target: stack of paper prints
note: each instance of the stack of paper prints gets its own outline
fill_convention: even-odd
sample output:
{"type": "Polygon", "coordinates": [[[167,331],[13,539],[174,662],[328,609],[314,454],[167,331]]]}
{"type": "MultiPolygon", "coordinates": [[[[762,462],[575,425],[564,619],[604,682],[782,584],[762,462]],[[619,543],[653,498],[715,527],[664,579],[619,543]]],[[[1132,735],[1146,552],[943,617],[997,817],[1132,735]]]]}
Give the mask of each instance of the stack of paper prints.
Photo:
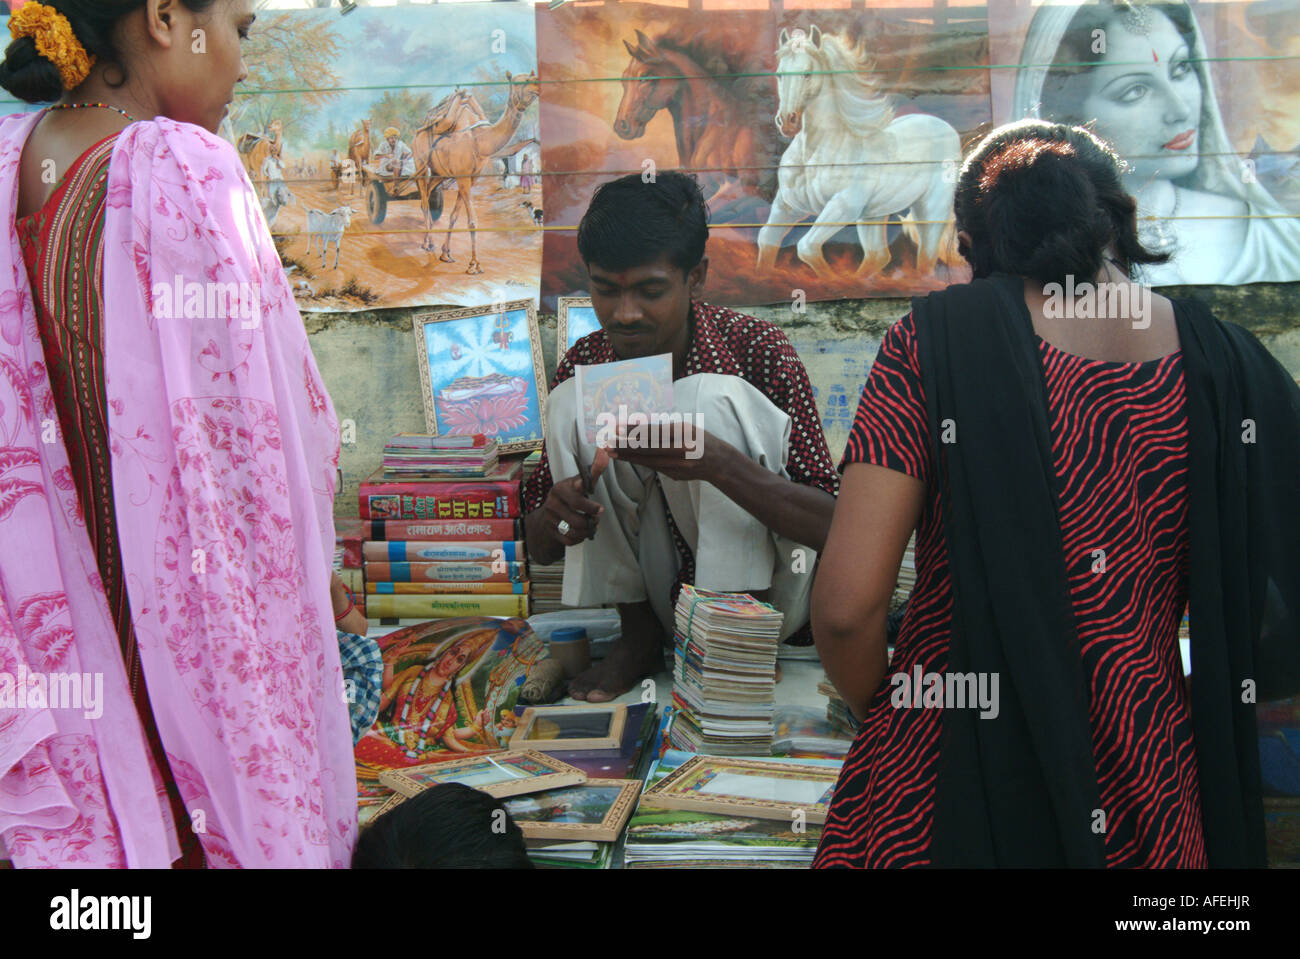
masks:
{"type": "Polygon", "coordinates": [[[685,585],[680,592],[676,608],[676,636],[674,700],[680,711],[669,736],[672,747],[714,755],[767,756],[771,751],[775,702],[775,666],[783,613],[749,595],[712,592],[685,585]]]}

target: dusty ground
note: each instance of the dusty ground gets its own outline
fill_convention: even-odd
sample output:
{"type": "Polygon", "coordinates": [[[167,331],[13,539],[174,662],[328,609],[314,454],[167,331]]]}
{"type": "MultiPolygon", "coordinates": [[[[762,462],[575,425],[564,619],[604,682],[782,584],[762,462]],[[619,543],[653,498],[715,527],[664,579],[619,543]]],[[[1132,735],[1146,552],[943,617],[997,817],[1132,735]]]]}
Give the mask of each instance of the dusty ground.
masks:
{"type": "Polygon", "coordinates": [[[425,232],[418,199],[390,202],[384,223],[375,227],[366,213],[366,199],[360,183],[351,194],[345,186],[336,192],[330,180],[298,180],[290,169],[286,182],[297,200],[281,209],[271,232],[284,241],[281,253],[301,309],[336,310],[440,304],[482,304],[497,299],[532,298],[539,282],[542,230],[534,224],[531,211],[521,204],[526,200],[539,207],[543,201],[539,184],[527,191],[503,188],[500,175],[479,177],[472,192],[477,224],[478,259],[483,272],[475,276],[464,273],[470,261],[471,239],[464,213],[459,216],[451,240],[452,264],[438,260],[458,192],[444,190],[444,210],[434,229],[435,252],[420,249],[425,232]],[[354,212],[351,225],[344,236],[337,270],[332,246],[323,269],[319,240],[309,257],[305,207],[327,212],[350,205],[354,212]]]}

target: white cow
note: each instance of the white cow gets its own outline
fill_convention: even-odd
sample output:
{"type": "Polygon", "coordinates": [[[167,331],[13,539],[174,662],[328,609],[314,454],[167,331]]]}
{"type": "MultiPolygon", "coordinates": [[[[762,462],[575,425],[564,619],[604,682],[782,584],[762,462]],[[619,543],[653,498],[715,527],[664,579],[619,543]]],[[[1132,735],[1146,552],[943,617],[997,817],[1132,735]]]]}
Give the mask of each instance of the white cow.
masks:
{"type": "Polygon", "coordinates": [[[315,241],[318,237],[321,242],[322,269],[324,269],[329,244],[334,243],[336,250],[336,255],[333,269],[337,269],[341,247],[341,241],[345,230],[349,227],[355,211],[349,206],[342,206],[327,213],[311,209],[306,210],[309,245],[308,254],[311,254],[315,241]]]}

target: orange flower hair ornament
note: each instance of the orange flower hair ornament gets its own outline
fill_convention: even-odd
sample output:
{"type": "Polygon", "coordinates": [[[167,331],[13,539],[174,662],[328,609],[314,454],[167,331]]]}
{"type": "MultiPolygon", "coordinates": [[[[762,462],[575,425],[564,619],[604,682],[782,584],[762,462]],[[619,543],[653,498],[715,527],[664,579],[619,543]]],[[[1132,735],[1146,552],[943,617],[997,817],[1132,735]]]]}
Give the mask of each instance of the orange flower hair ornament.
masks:
{"type": "Polygon", "coordinates": [[[14,12],[9,19],[10,34],[15,39],[28,36],[33,37],[38,53],[53,64],[60,72],[65,89],[74,89],[86,79],[95,60],[77,38],[66,16],[53,7],[30,0],[14,12]]]}

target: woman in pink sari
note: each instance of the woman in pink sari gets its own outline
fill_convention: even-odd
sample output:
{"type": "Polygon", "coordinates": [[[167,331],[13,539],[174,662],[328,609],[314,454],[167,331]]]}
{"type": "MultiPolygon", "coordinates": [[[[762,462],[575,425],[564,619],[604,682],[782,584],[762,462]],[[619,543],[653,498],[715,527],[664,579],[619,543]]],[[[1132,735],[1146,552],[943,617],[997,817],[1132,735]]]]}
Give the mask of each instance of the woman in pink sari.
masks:
{"type": "Polygon", "coordinates": [[[0,841],[16,866],[167,866],[173,863],[242,866],[346,866],[357,830],[352,742],[335,632],[331,575],[338,426],[254,191],[232,146],[213,135],[245,70],[239,45],[254,20],[251,0],[52,0],[15,9],[0,85],[27,103],[58,102],[49,110],[0,118],[0,217],[9,229],[0,262],[0,841]]]}

